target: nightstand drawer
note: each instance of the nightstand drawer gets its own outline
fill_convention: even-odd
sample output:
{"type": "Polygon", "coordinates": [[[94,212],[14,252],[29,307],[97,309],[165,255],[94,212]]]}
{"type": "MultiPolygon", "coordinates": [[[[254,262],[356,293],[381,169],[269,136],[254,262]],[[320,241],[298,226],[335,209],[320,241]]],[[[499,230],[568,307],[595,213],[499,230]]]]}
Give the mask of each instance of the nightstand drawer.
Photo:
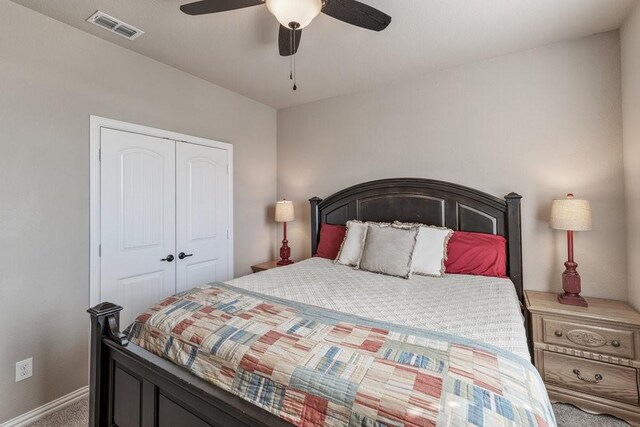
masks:
{"type": "Polygon", "coordinates": [[[544,381],[550,384],[601,397],[631,404],[638,405],[637,371],[633,368],[608,364],[561,354],[543,351],[544,381]]]}
{"type": "Polygon", "coordinates": [[[634,335],[633,331],[612,327],[600,327],[588,326],[584,324],[574,323],[553,319],[543,318],[543,336],[544,342],[550,344],[574,347],[579,349],[631,359],[634,359],[634,335]]]}
{"type": "Polygon", "coordinates": [[[280,267],[278,264],[278,260],[274,260],[272,261],[268,261],[260,264],[252,265],[251,268],[253,273],[256,273],[280,267]]]}

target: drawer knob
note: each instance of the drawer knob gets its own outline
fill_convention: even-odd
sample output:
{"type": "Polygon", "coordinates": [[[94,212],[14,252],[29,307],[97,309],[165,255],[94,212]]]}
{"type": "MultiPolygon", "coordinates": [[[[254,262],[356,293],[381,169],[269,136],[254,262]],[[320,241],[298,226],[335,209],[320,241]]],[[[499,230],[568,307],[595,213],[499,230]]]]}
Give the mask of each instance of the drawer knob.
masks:
{"type": "Polygon", "coordinates": [[[563,332],[561,330],[557,330],[554,332],[555,336],[560,337],[564,336],[563,335],[563,332]]]}
{"type": "Polygon", "coordinates": [[[612,346],[618,348],[616,347],[620,347],[620,342],[616,340],[613,340],[611,343],[612,346]]]}
{"type": "Polygon", "coordinates": [[[580,370],[576,369],[573,369],[573,373],[575,374],[577,378],[585,382],[590,383],[599,383],[603,378],[601,374],[595,374],[594,379],[590,379],[582,377],[581,374],[580,370]]]}

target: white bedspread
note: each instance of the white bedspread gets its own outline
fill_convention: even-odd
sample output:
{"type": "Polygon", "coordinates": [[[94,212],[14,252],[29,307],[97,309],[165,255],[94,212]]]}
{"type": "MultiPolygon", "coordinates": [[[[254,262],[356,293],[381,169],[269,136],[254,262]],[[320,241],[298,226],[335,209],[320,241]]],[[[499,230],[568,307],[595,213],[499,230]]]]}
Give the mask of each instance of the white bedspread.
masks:
{"type": "Polygon", "coordinates": [[[439,278],[414,275],[410,280],[391,277],[353,269],[322,258],[313,258],[285,267],[281,267],[231,280],[228,284],[268,295],[322,307],[346,313],[402,325],[445,332],[481,341],[511,351],[530,361],[522,317],[515,289],[510,280],[468,275],[447,275],[439,278]]]}

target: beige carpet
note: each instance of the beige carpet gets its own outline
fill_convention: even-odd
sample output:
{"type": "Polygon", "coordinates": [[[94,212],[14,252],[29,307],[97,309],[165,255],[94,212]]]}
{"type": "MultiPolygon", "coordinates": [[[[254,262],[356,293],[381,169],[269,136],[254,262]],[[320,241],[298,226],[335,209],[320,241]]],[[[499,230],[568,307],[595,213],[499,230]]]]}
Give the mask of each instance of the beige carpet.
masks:
{"type": "MultiPolygon", "coordinates": [[[[620,427],[627,426],[628,424],[612,416],[602,415],[596,416],[582,411],[570,405],[558,404],[553,404],[559,427],[584,427],[588,426],[607,427],[620,427]]],[[[88,424],[88,399],[84,399],[44,418],[31,425],[33,427],[86,427],[88,424]]]]}
{"type": "Polygon", "coordinates": [[[571,405],[558,403],[553,405],[554,410],[558,424],[561,427],[565,426],[570,427],[592,426],[605,427],[619,427],[628,426],[629,424],[615,417],[607,415],[593,415],[582,411],[571,405]]]}
{"type": "Polygon", "coordinates": [[[88,427],[88,397],[77,402],[51,414],[31,424],[31,427],[88,427]]]}

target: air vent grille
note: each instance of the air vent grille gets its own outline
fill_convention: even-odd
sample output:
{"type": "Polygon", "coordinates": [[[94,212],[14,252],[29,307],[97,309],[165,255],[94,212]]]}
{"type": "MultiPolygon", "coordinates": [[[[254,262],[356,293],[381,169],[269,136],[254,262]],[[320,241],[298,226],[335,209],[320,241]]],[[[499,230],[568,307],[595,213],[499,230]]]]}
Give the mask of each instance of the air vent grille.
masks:
{"type": "Polygon", "coordinates": [[[94,24],[95,23],[106,28],[110,30],[113,30],[118,24],[118,22],[110,19],[104,16],[99,16],[94,20],[94,24]]]}
{"type": "Polygon", "coordinates": [[[102,28],[126,38],[130,40],[133,40],[145,33],[144,32],[118,19],[99,11],[98,11],[86,20],[87,21],[102,28]]]}
{"type": "Polygon", "coordinates": [[[113,29],[115,32],[128,38],[131,38],[137,34],[137,31],[133,29],[123,25],[121,25],[113,29]]]}

